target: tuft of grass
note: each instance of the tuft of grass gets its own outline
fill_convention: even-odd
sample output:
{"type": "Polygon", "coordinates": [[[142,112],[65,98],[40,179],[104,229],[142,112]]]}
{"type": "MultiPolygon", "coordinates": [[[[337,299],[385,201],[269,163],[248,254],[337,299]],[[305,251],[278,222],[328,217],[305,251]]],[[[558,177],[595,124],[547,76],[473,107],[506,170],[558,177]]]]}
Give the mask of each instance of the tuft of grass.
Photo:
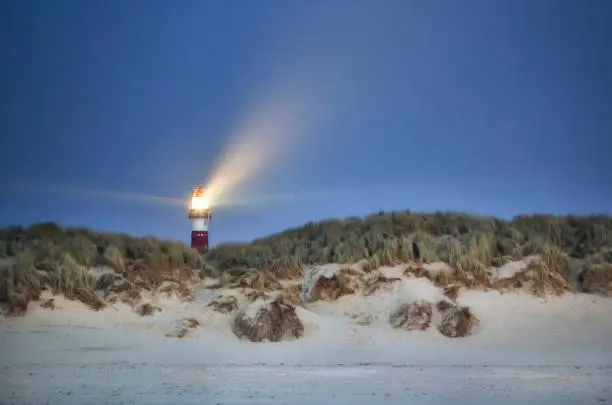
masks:
{"type": "Polygon", "coordinates": [[[444,306],[439,303],[438,308],[445,308],[442,313],[442,320],[441,324],[438,328],[439,332],[443,335],[450,338],[466,337],[472,334],[474,327],[478,325],[479,321],[472,311],[469,307],[460,307],[444,306]]]}
{"type": "Polygon", "coordinates": [[[232,329],[233,333],[240,339],[245,338],[253,342],[261,342],[266,340],[272,342],[276,342],[289,339],[298,339],[304,335],[304,326],[295,312],[295,306],[281,295],[273,300],[266,301],[256,300],[235,316],[232,329]]]}
{"type": "Polygon", "coordinates": [[[427,329],[432,322],[433,310],[432,304],[424,300],[418,300],[420,301],[409,302],[405,303],[394,310],[391,314],[389,320],[390,324],[395,328],[402,328],[409,331],[422,331],[427,329]]]}
{"type": "Polygon", "coordinates": [[[119,249],[115,245],[111,245],[105,248],[104,257],[109,265],[111,267],[117,271],[122,272],[125,268],[125,264],[123,255],[119,249]]]}
{"type": "Polygon", "coordinates": [[[462,256],[456,264],[456,279],[470,288],[483,289],[487,289],[491,285],[489,277],[489,273],[487,267],[478,259],[472,256],[462,256]]]}
{"type": "Polygon", "coordinates": [[[590,263],[585,266],[579,276],[579,281],[581,292],[588,293],[598,294],[606,296],[612,296],[612,264],[603,262],[605,263],[590,263]]]}
{"type": "Polygon", "coordinates": [[[316,280],[309,302],[313,302],[317,300],[336,300],[342,296],[354,294],[362,287],[363,287],[365,282],[363,273],[348,267],[341,269],[335,274],[328,278],[326,277],[321,277],[316,280]]]}
{"type": "Polygon", "coordinates": [[[438,271],[436,275],[434,280],[434,284],[437,286],[447,287],[449,284],[453,282],[453,276],[448,271],[440,270],[442,271],[438,271]]]}
{"type": "Polygon", "coordinates": [[[460,284],[454,284],[445,288],[443,294],[447,297],[453,301],[455,301],[458,297],[461,286],[460,284]]]}
{"type": "Polygon", "coordinates": [[[32,254],[28,250],[18,256],[11,262],[0,268],[0,302],[7,303],[10,315],[19,315],[24,314],[27,310],[30,302],[39,298],[42,288],[40,276],[34,266],[34,259],[32,254]]]}
{"type": "Polygon", "coordinates": [[[571,290],[569,279],[569,258],[559,247],[549,244],[539,245],[541,260],[536,260],[531,262],[527,269],[532,279],[532,291],[536,296],[561,295],[571,290]]]}

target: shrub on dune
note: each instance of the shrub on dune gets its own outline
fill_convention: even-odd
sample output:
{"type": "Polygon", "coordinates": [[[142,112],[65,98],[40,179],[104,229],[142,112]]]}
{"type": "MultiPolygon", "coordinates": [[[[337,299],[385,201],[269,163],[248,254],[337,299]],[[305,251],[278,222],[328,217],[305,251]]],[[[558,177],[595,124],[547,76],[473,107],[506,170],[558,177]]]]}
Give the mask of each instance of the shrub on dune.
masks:
{"type": "Polygon", "coordinates": [[[265,300],[258,300],[251,303],[237,314],[234,320],[233,327],[233,333],[239,338],[245,338],[253,342],[261,342],[266,340],[272,342],[276,342],[287,339],[296,339],[302,337],[304,332],[304,327],[296,313],[296,307],[280,294],[273,299],[265,300]]]}
{"type": "Polygon", "coordinates": [[[161,312],[161,308],[153,306],[153,305],[149,303],[145,303],[136,307],[135,310],[140,316],[153,316],[155,312],[161,312]]]}
{"type": "Polygon", "coordinates": [[[235,311],[238,307],[238,300],[235,296],[229,295],[220,295],[213,298],[207,305],[207,306],[218,312],[223,313],[227,313],[235,311]]]}
{"type": "Polygon", "coordinates": [[[396,328],[402,328],[409,331],[420,330],[420,331],[425,330],[430,326],[432,320],[433,312],[432,304],[424,300],[404,303],[391,313],[390,320],[391,325],[396,328]]]}
{"type": "Polygon", "coordinates": [[[285,298],[295,306],[302,306],[301,293],[301,286],[298,284],[291,284],[283,289],[282,293],[285,298]]]}
{"type": "Polygon", "coordinates": [[[606,296],[612,295],[612,264],[608,263],[599,263],[595,264],[589,263],[584,268],[579,275],[579,283],[582,292],[598,294],[606,296]]]}
{"type": "Polygon", "coordinates": [[[42,291],[41,279],[40,275],[34,266],[33,257],[28,253],[24,253],[11,262],[0,268],[0,302],[6,303],[8,307],[8,313],[12,315],[23,315],[27,310],[29,303],[34,300],[38,300],[42,291]]]}
{"type": "Polygon", "coordinates": [[[444,289],[443,294],[450,299],[454,301],[458,298],[459,293],[461,286],[460,284],[454,284],[449,286],[444,289]]]}
{"type": "Polygon", "coordinates": [[[311,302],[318,300],[336,300],[342,296],[354,294],[364,285],[364,274],[356,269],[348,268],[343,268],[329,276],[325,275],[320,275],[315,282],[314,287],[309,300],[311,302]]]}
{"type": "Polygon", "coordinates": [[[479,320],[473,313],[469,307],[448,306],[439,304],[438,308],[442,308],[442,321],[438,329],[441,334],[450,338],[465,337],[471,335],[475,326],[479,325],[479,320]]]}
{"type": "Polygon", "coordinates": [[[195,301],[195,297],[194,297],[192,292],[187,286],[182,283],[178,282],[165,282],[158,288],[157,292],[163,294],[168,298],[177,297],[182,302],[191,302],[195,301]]]}
{"type": "Polygon", "coordinates": [[[266,291],[277,290],[282,289],[282,285],[270,272],[266,271],[261,271],[253,270],[241,276],[238,281],[233,286],[236,287],[251,288],[260,291],[266,291]]]}

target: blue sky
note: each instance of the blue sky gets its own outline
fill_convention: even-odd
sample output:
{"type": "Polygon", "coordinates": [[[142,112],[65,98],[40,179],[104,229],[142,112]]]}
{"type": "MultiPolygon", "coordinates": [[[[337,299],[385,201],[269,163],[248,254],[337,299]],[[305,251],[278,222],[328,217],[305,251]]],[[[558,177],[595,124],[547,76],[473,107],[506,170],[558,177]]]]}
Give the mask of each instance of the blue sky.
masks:
{"type": "Polygon", "coordinates": [[[99,229],[188,240],[190,226],[184,208],[63,192],[63,186],[182,197],[196,184],[206,182],[232,135],[270,99],[281,100],[284,91],[291,100],[315,99],[317,114],[304,113],[300,147],[282,154],[243,186],[260,194],[299,193],[302,197],[260,206],[218,209],[211,225],[211,242],[248,240],[313,220],[397,209],[465,211],[509,217],[523,212],[583,213],[612,211],[612,3],[603,0],[583,1],[443,1],[282,1],[116,0],[58,1],[4,1],[1,5],[0,41],[4,62],[0,67],[1,98],[0,225],[50,221],[99,229]],[[43,185],[39,192],[26,185],[43,185]]]}

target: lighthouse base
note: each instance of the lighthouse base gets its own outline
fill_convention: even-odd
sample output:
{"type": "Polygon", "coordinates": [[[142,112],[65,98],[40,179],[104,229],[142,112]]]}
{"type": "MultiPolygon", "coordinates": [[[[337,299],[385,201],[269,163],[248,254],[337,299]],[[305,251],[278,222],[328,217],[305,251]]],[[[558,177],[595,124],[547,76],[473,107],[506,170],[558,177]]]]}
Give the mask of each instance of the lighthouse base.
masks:
{"type": "Polygon", "coordinates": [[[191,247],[199,251],[200,252],[204,252],[208,251],[209,247],[209,242],[208,231],[197,231],[195,230],[191,232],[191,247]]]}

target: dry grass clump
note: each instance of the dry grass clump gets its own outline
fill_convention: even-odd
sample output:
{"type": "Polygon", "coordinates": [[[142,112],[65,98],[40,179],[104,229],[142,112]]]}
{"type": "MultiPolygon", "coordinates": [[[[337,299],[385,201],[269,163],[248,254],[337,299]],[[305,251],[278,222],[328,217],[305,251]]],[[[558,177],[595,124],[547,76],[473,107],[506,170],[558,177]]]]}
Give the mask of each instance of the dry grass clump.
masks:
{"type": "Polygon", "coordinates": [[[40,307],[46,309],[54,310],[56,309],[55,302],[53,298],[51,298],[44,301],[40,304],[40,307]]]}
{"type": "Polygon", "coordinates": [[[94,286],[95,290],[100,291],[104,291],[105,294],[111,293],[119,293],[128,289],[129,289],[130,283],[124,279],[122,275],[112,272],[107,271],[105,272],[101,272],[98,276],[94,277],[94,286]]]}
{"type": "Polygon", "coordinates": [[[583,269],[579,275],[578,279],[581,291],[587,293],[600,294],[606,296],[612,295],[612,264],[608,263],[588,263],[583,269]]]}
{"type": "Polygon", "coordinates": [[[31,255],[23,255],[0,268],[0,302],[7,303],[8,315],[16,316],[23,315],[27,310],[30,301],[38,300],[42,291],[41,278],[39,274],[34,267],[33,261],[31,255]]]}
{"type": "Polygon", "coordinates": [[[436,305],[437,310],[441,313],[442,313],[448,310],[449,309],[456,307],[456,304],[453,302],[445,300],[440,300],[436,305]]]}
{"type": "Polygon", "coordinates": [[[395,277],[387,277],[380,272],[376,272],[373,276],[368,277],[365,282],[365,286],[362,293],[366,296],[369,296],[382,289],[388,290],[391,289],[394,283],[402,280],[401,278],[395,277]]]}
{"type": "Polygon", "coordinates": [[[285,299],[292,303],[293,305],[298,306],[302,306],[301,291],[301,286],[298,284],[292,284],[285,287],[282,293],[285,299]]]}
{"type": "Polygon", "coordinates": [[[219,288],[225,286],[234,285],[239,283],[240,279],[246,275],[257,270],[250,269],[236,268],[232,268],[234,269],[229,269],[222,272],[218,282],[219,288]]]}
{"type": "Polygon", "coordinates": [[[447,309],[441,309],[442,317],[442,321],[438,329],[441,334],[447,337],[452,338],[463,337],[471,335],[475,326],[479,325],[479,320],[473,313],[469,307],[461,307],[451,306],[447,307],[438,303],[438,308],[442,307],[447,309]]]}
{"type": "Polygon", "coordinates": [[[313,302],[317,300],[329,300],[333,301],[344,295],[349,295],[353,294],[364,285],[364,274],[357,270],[348,267],[341,269],[330,277],[329,278],[324,276],[319,277],[315,283],[314,288],[308,302],[313,302]]]}
{"type": "Polygon", "coordinates": [[[233,325],[233,332],[239,339],[246,338],[253,342],[261,342],[267,340],[271,342],[277,342],[283,339],[296,339],[302,337],[304,332],[304,327],[297,315],[295,311],[296,307],[281,295],[273,300],[259,300],[250,304],[236,315],[233,325]]]}
{"type": "Polygon", "coordinates": [[[200,322],[196,319],[192,318],[182,318],[176,325],[172,332],[166,334],[166,337],[172,337],[181,338],[185,337],[198,327],[200,326],[200,322]]]}
{"type": "Polygon", "coordinates": [[[104,273],[95,279],[95,290],[100,291],[105,301],[109,303],[113,303],[120,301],[128,305],[133,306],[141,301],[141,294],[140,289],[136,284],[126,280],[120,275],[113,273],[104,273]]]}
{"type": "Polygon", "coordinates": [[[202,267],[200,270],[198,275],[200,279],[210,278],[215,279],[220,277],[221,276],[221,272],[219,270],[208,263],[203,263],[202,267]]]}
{"type": "Polygon", "coordinates": [[[494,289],[498,290],[502,293],[508,291],[512,291],[519,290],[525,287],[531,280],[528,272],[524,271],[520,271],[511,277],[499,279],[494,280],[493,285],[492,285],[494,289]]]}
{"type": "Polygon", "coordinates": [[[152,316],[156,312],[161,312],[161,308],[151,305],[153,304],[147,303],[143,303],[145,304],[140,305],[135,308],[135,312],[141,316],[152,316]]]}
{"type": "Polygon", "coordinates": [[[408,266],[403,273],[404,276],[414,278],[428,278],[429,276],[428,272],[423,267],[419,266],[408,266]]]}
{"type": "Polygon", "coordinates": [[[259,271],[255,270],[247,273],[240,277],[240,278],[236,284],[235,287],[251,288],[255,290],[262,291],[269,291],[283,289],[282,285],[270,272],[266,271],[259,271]]]}
{"type": "Polygon", "coordinates": [[[106,307],[106,302],[90,287],[86,288],[80,288],[75,290],[72,295],[63,294],[70,299],[77,300],[89,306],[91,310],[97,311],[101,310],[106,307]]]}
{"type": "Polygon", "coordinates": [[[158,289],[159,293],[165,294],[167,298],[176,297],[182,302],[194,302],[195,298],[192,292],[188,287],[181,283],[175,282],[167,282],[158,289]]]}
{"type": "Polygon", "coordinates": [[[471,256],[462,256],[457,260],[456,267],[455,279],[470,289],[475,289],[486,290],[491,287],[491,284],[488,269],[481,261],[471,256]]]}
{"type": "Polygon", "coordinates": [[[541,250],[543,255],[530,258],[524,270],[517,271],[512,277],[494,280],[492,286],[502,292],[524,289],[539,297],[556,296],[562,295],[571,290],[571,285],[569,281],[569,261],[567,256],[559,248],[544,246],[541,250]]]}
{"type": "Polygon", "coordinates": [[[253,302],[261,299],[265,300],[269,299],[269,294],[265,291],[255,290],[251,290],[246,293],[246,296],[249,302],[253,302]]]}
{"type": "Polygon", "coordinates": [[[448,286],[444,289],[443,294],[450,299],[454,301],[458,298],[459,293],[461,286],[460,284],[454,284],[448,286]]]}
{"type": "Polygon", "coordinates": [[[238,301],[237,297],[230,295],[220,295],[213,298],[207,305],[207,307],[211,307],[214,310],[221,313],[227,313],[235,311],[238,307],[238,301]]]}
{"type": "Polygon", "coordinates": [[[409,331],[420,330],[425,330],[431,325],[433,311],[432,304],[424,300],[417,301],[406,303],[401,306],[391,313],[390,318],[390,322],[393,327],[405,329],[409,331]]]}
{"type": "Polygon", "coordinates": [[[274,274],[277,279],[282,280],[294,280],[299,279],[302,275],[301,269],[293,267],[289,268],[285,267],[286,268],[281,268],[274,271],[274,274]]]}
{"type": "Polygon", "coordinates": [[[125,261],[123,255],[119,249],[116,246],[112,245],[106,248],[103,256],[110,267],[117,271],[121,272],[125,270],[125,261]]]}
{"type": "Polygon", "coordinates": [[[442,287],[446,287],[454,281],[454,276],[449,271],[443,270],[439,270],[436,274],[433,281],[436,286],[442,287]]]}
{"type": "MultiPolygon", "coordinates": [[[[139,303],[142,299],[141,290],[135,287],[131,287],[131,288],[123,292],[116,296],[123,303],[133,307],[139,303]]],[[[114,302],[117,299],[113,299],[114,302]]]]}
{"type": "Polygon", "coordinates": [[[367,273],[378,269],[381,267],[381,260],[379,255],[374,255],[374,256],[366,258],[363,259],[359,261],[359,263],[361,270],[367,273]]]}
{"type": "Polygon", "coordinates": [[[532,294],[543,297],[551,295],[560,296],[571,290],[571,286],[569,280],[569,266],[567,257],[560,249],[553,248],[540,260],[532,260],[526,270],[531,283],[532,294]]]}
{"type": "Polygon", "coordinates": [[[87,305],[94,310],[99,310],[105,307],[105,303],[103,299],[95,290],[95,278],[88,273],[85,267],[80,265],[68,254],[64,254],[62,259],[55,267],[53,271],[48,271],[40,274],[42,284],[49,287],[55,293],[62,293],[68,300],[77,300],[87,305]]]}

